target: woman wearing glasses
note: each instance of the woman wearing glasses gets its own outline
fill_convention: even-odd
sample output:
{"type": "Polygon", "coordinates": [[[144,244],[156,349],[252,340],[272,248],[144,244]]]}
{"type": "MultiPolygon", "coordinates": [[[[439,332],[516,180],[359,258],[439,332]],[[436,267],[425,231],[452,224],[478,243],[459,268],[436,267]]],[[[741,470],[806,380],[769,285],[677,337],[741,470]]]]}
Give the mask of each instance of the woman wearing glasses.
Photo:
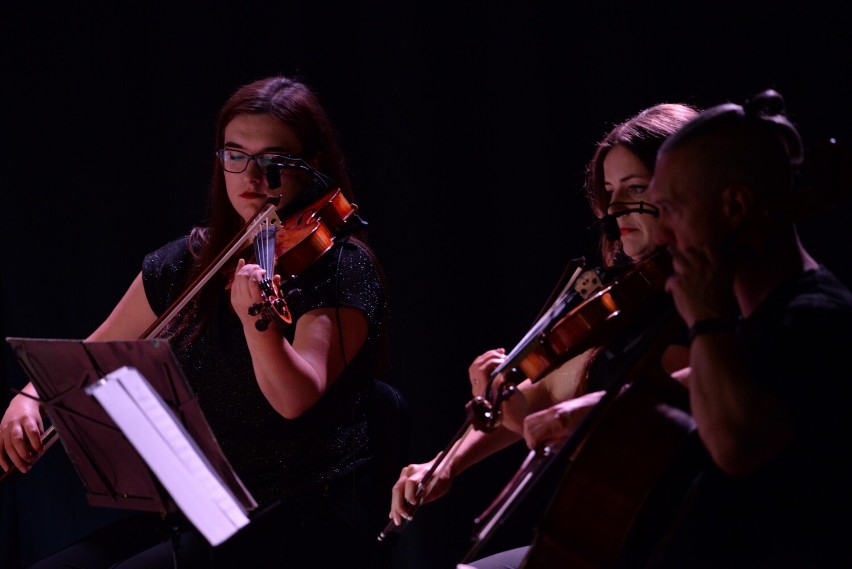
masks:
{"type": "MultiPolygon", "coordinates": [[[[186,523],[169,540],[156,524],[142,524],[147,516],[134,516],[134,530],[109,528],[37,565],[50,568],[64,563],[79,567],[173,567],[177,554],[179,567],[294,566],[374,566],[375,527],[369,523],[371,491],[368,470],[371,457],[366,418],[369,391],[388,359],[384,351],[386,296],[381,269],[357,229],[339,239],[301,273],[281,284],[291,323],[283,319],[262,329],[254,305],[263,305],[260,283],[270,277],[253,259],[250,248],[231,256],[160,334],[169,341],[226,457],[259,505],[247,526],[215,548],[186,523]],[[117,544],[132,540],[137,551],[127,552],[117,544]]],[[[209,197],[209,223],[145,256],[141,270],[111,314],[87,340],[139,339],[273,198],[282,220],[336,188],[351,202],[351,187],[333,127],[314,94],[301,82],[277,75],[243,86],[229,98],[219,113],[215,144],[217,151],[209,197]]],[[[41,447],[42,421],[38,403],[20,395],[12,401],[0,426],[0,461],[5,471],[13,465],[25,473],[41,447]]]]}

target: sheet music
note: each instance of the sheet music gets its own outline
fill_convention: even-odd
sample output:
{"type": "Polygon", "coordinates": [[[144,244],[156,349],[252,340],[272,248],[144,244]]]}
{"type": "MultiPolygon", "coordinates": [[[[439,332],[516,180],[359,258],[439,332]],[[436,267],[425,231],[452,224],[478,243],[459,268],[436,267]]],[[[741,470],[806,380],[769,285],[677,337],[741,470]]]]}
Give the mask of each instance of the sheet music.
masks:
{"type": "Polygon", "coordinates": [[[87,393],[94,396],[140,454],[186,516],[213,546],[220,544],[249,522],[246,512],[228,488],[218,477],[183,426],[148,382],[135,368],[125,366],[114,371],[86,389],[87,393]]]}

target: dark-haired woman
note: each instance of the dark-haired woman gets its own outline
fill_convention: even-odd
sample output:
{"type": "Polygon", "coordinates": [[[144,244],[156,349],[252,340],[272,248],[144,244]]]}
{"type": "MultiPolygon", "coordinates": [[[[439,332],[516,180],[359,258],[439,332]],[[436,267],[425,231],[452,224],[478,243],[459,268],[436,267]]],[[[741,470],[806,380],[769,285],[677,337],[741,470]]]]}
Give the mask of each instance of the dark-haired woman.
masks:
{"type": "MultiPolygon", "coordinates": [[[[363,229],[353,225],[336,239],[333,246],[297,275],[278,281],[293,321],[276,320],[264,330],[257,328],[258,314],[249,308],[263,302],[260,283],[269,277],[254,258],[250,245],[229,259],[159,335],[168,339],[226,457],[259,505],[248,525],[217,547],[211,547],[195,529],[179,519],[162,526],[140,521],[137,529],[108,529],[42,562],[42,568],[64,563],[82,567],[173,567],[203,567],[329,566],[339,563],[368,568],[373,562],[375,528],[371,519],[370,463],[373,450],[368,436],[367,407],[373,382],[384,370],[386,294],[381,268],[363,239],[363,229]],[[123,550],[115,544],[133,533],[150,536],[154,546],[141,552],[123,550]]],[[[276,75],[243,86],[231,95],[220,111],[215,136],[216,156],[209,200],[209,222],[145,256],[141,270],[111,314],[86,340],[136,339],[143,335],[254,216],[274,197],[282,220],[337,188],[352,203],[352,192],[343,157],[332,124],[313,92],[302,82],[276,75]]],[[[0,452],[0,464],[6,469],[12,464],[24,472],[41,445],[42,423],[38,402],[19,396],[13,400],[0,425],[0,442],[8,460],[0,452]]]]}
{"type": "MultiPolygon", "coordinates": [[[[575,286],[571,302],[576,306],[616,274],[649,257],[656,249],[654,235],[658,221],[658,212],[648,201],[646,193],[651,180],[657,151],[665,139],[694,117],[698,111],[687,104],[663,103],[648,108],[611,128],[598,143],[586,169],[586,195],[594,215],[608,224],[600,242],[600,265],[576,282],[589,281],[589,287],[575,286]]],[[[605,350],[592,348],[568,360],[534,383],[528,379],[518,384],[518,392],[503,404],[503,424],[492,431],[473,431],[463,439],[447,464],[436,470],[438,477],[425,501],[435,500],[446,493],[457,476],[484,458],[521,440],[531,449],[557,444],[569,437],[585,416],[603,397],[605,390],[621,378],[626,366],[649,342],[644,321],[639,321],[608,342],[605,350]]],[[[419,499],[418,488],[437,458],[429,462],[409,465],[403,469],[394,488],[390,517],[398,525],[409,515],[410,506],[419,499]]],[[[508,358],[505,348],[496,348],[477,356],[469,367],[472,395],[481,396],[492,372],[508,358]]],[[[472,564],[478,568],[502,568],[519,566],[528,553],[528,546],[482,558],[472,564]]],[[[686,364],[687,351],[683,345],[676,345],[666,352],[665,366],[673,372],[686,364]]]]}

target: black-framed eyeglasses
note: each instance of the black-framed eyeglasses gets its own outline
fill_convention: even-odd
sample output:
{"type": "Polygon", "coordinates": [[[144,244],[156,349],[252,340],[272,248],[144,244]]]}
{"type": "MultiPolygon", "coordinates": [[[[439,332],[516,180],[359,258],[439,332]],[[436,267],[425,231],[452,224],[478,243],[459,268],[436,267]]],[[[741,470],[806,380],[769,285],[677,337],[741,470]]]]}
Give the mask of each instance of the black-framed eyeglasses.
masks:
{"type": "Polygon", "coordinates": [[[269,166],[276,164],[281,164],[283,160],[301,160],[299,157],[279,152],[273,152],[261,153],[253,155],[238,150],[225,148],[216,151],[215,154],[219,160],[224,170],[231,173],[243,173],[252,159],[262,174],[266,174],[269,166]]]}

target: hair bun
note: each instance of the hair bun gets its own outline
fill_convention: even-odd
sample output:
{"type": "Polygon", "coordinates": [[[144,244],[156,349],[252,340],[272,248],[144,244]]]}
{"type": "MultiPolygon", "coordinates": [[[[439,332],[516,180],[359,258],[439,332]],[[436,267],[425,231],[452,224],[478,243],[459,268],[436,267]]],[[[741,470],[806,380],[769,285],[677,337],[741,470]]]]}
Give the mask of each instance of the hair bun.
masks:
{"type": "Polygon", "coordinates": [[[748,119],[755,119],[771,127],[782,140],[785,145],[791,164],[796,165],[801,163],[803,159],[803,144],[798,132],[785,113],[785,102],[783,96],[773,89],[767,89],[743,103],[743,115],[748,119]]]}
{"type": "Polygon", "coordinates": [[[785,115],[785,103],[781,94],[771,88],[758,94],[744,102],[743,106],[743,110],[746,116],[761,117],[785,115]]]}

